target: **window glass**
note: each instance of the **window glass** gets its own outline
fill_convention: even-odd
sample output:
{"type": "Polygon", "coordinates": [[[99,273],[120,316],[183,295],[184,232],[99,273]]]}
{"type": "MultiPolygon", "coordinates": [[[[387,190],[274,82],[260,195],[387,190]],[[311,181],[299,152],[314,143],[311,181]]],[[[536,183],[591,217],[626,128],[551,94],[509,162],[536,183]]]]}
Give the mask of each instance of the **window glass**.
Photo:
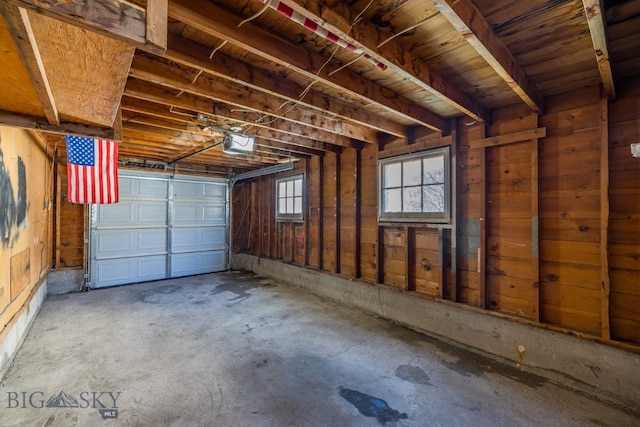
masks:
{"type": "Polygon", "coordinates": [[[421,163],[419,159],[418,160],[403,162],[403,178],[402,185],[404,186],[421,185],[421,163]]]}
{"type": "Polygon", "coordinates": [[[403,187],[403,195],[402,212],[422,212],[422,205],[421,196],[420,192],[421,188],[422,187],[418,186],[413,187],[403,187]]]}
{"type": "Polygon", "coordinates": [[[423,159],[424,169],[424,183],[427,184],[444,183],[444,157],[433,157],[431,158],[423,159]]]}
{"type": "Polygon", "coordinates": [[[394,164],[390,164],[385,166],[384,173],[384,187],[386,188],[393,187],[397,187],[401,186],[401,180],[402,176],[401,174],[402,170],[402,166],[399,162],[394,164]]]}
{"type": "Polygon", "coordinates": [[[402,204],[401,191],[403,190],[399,189],[394,189],[384,190],[384,212],[402,212],[402,204]]]}

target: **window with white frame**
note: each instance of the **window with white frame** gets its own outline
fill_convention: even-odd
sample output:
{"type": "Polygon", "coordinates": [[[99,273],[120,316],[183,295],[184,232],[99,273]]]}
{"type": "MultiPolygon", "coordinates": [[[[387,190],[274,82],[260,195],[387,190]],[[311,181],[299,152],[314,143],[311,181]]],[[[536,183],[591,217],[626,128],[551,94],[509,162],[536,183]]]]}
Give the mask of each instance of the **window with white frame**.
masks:
{"type": "Polygon", "coordinates": [[[380,160],[379,165],[379,220],[391,222],[422,222],[445,223],[450,221],[450,164],[449,147],[380,160]]]}
{"type": "Polygon", "coordinates": [[[294,175],[276,179],[276,218],[283,220],[303,220],[303,175],[294,175]]]}

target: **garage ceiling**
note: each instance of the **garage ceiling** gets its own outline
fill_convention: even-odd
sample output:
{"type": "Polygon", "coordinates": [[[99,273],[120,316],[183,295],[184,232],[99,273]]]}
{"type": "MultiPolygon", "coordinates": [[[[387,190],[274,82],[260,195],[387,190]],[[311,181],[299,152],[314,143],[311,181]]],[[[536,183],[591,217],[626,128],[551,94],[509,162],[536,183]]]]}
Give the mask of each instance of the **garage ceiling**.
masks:
{"type": "Polygon", "coordinates": [[[612,100],[618,84],[625,79],[638,77],[640,66],[640,0],[603,2],[588,0],[428,0],[323,0],[228,0],[206,1],[169,0],[163,13],[163,1],[145,2],[128,1],[88,2],[0,0],[3,18],[0,27],[0,124],[40,129],[51,142],[61,142],[64,132],[120,138],[120,162],[153,165],[181,164],[227,175],[299,158],[402,139],[411,142],[434,133],[448,134],[452,118],[462,117],[463,123],[491,120],[491,110],[520,103],[543,114],[545,98],[601,83],[612,100]],[[224,134],[230,130],[256,135],[257,151],[246,155],[224,154],[219,144],[224,134]],[[340,44],[328,40],[336,36],[340,44]]]}

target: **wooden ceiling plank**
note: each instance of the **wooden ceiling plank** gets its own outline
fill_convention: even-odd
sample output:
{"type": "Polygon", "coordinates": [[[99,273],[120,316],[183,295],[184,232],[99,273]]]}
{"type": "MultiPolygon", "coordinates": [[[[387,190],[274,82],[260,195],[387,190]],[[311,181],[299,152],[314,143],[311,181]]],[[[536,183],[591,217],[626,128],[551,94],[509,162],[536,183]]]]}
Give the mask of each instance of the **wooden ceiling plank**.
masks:
{"type": "MultiPolygon", "coordinates": [[[[125,95],[144,100],[176,107],[205,114],[211,116],[219,116],[238,121],[251,123],[253,127],[270,129],[270,125],[250,121],[248,112],[234,111],[222,104],[188,94],[177,96],[161,87],[135,79],[130,79],[125,89],[125,95]]],[[[319,142],[321,142],[326,151],[340,151],[339,146],[345,146],[354,145],[352,141],[345,137],[294,123],[278,122],[277,131],[319,142]]]]}
{"type": "Polygon", "coordinates": [[[228,79],[251,88],[277,96],[289,101],[295,102],[299,105],[317,110],[362,126],[402,137],[404,126],[367,112],[364,108],[357,108],[316,91],[308,91],[302,99],[299,99],[305,88],[288,79],[242,61],[221,52],[216,52],[214,58],[209,58],[210,49],[183,37],[170,33],[168,46],[165,58],[216,76],[228,79]]]}
{"type": "Polygon", "coordinates": [[[446,122],[443,118],[424,108],[364,78],[358,74],[345,69],[333,74],[323,66],[327,59],[312,52],[250,22],[238,27],[243,18],[231,13],[211,2],[195,4],[187,0],[176,0],[169,3],[169,16],[211,35],[223,39],[252,53],[283,65],[301,74],[310,79],[347,93],[351,96],[365,100],[399,116],[406,120],[440,131],[445,130],[446,122]]]}
{"type": "Polygon", "coordinates": [[[12,36],[24,65],[28,73],[49,124],[56,126],[60,124],[60,119],[51,88],[33,32],[26,10],[14,6],[6,5],[0,9],[0,11],[12,36]]]}
{"type": "MultiPolygon", "coordinates": [[[[348,24],[358,15],[352,10],[348,9],[347,4],[341,3],[340,10],[327,8],[320,2],[309,0],[280,0],[284,4],[348,42],[363,48],[364,52],[387,66],[391,70],[409,80],[423,89],[428,91],[458,110],[476,120],[488,122],[490,118],[490,114],[481,103],[464,93],[444,77],[430,68],[425,61],[417,57],[394,40],[389,41],[381,45],[383,35],[376,26],[363,19],[352,25],[348,24]]],[[[442,131],[443,129],[433,129],[442,131]]]]}
{"type": "Polygon", "coordinates": [[[471,0],[432,0],[438,9],[467,41],[532,110],[539,113],[543,112],[544,102],[543,96],[529,78],[502,41],[496,35],[490,25],[471,0]]]}
{"type": "Polygon", "coordinates": [[[583,0],[584,9],[590,31],[596,58],[603,86],[609,100],[614,100],[616,96],[612,67],[610,59],[606,31],[605,15],[603,14],[602,0],[583,0]]]}
{"type": "Polygon", "coordinates": [[[166,49],[167,15],[162,16],[163,7],[166,13],[168,0],[160,0],[146,1],[147,9],[136,5],[126,0],[112,0],[108,2],[98,2],[87,0],[63,1],[15,0],[0,0],[5,5],[12,4],[92,31],[102,33],[126,42],[136,47],[153,53],[162,54],[166,49]],[[161,44],[164,36],[164,45],[161,44]],[[148,27],[151,31],[147,32],[148,27]]]}
{"type": "MultiPolygon", "coordinates": [[[[262,92],[258,92],[227,81],[214,80],[205,76],[201,76],[193,83],[191,74],[187,71],[180,72],[177,68],[166,65],[152,59],[139,56],[134,59],[130,72],[130,76],[140,79],[225,103],[243,109],[251,110],[261,114],[277,117],[284,121],[290,121],[346,137],[373,143],[376,139],[376,131],[322,115],[315,112],[300,108],[290,109],[288,104],[284,104],[281,100],[262,92]]],[[[351,148],[355,148],[349,138],[344,142],[351,148]]]]}

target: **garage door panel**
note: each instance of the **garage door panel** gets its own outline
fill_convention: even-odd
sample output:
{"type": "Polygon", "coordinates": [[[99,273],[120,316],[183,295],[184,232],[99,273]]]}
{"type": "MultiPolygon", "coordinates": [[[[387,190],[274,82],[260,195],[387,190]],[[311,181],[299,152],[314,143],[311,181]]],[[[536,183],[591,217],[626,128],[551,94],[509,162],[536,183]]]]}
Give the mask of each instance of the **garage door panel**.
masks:
{"type": "Polygon", "coordinates": [[[173,216],[174,224],[180,225],[183,224],[201,224],[205,225],[220,224],[226,224],[226,205],[216,205],[218,204],[205,205],[195,202],[174,203],[173,216]]]}
{"type": "Polygon", "coordinates": [[[210,202],[216,200],[223,202],[226,200],[226,185],[218,183],[201,182],[191,181],[180,181],[176,180],[174,183],[174,190],[173,192],[174,200],[204,200],[210,202]]]}
{"type": "Polygon", "coordinates": [[[174,228],[172,231],[172,247],[174,252],[215,249],[220,249],[226,247],[226,230],[222,227],[211,227],[207,228],[195,227],[189,227],[187,228],[174,228]]]}
{"type": "Polygon", "coordinates": [[[97,259],[108,257],[123,256],[134,256],[142,251],[146,254],[157,253],[166,253],[167,249],[166,229],[161,228],[157,229],[124,229],[119,230],[115,229],[97,230],[95,235],[96,249],[98,254],[97,259]]]}
{"type": "Polygon", "coordinates": [[[172,255],[172,263],[171,267],[172,273],[172,277],[179,277],[198,274],[205,272],[222,271],[226,269],[227,260],[226,250],[221,250],[217,251],[211,251],[190,253],[176,254],[172,255]]]}
{"type": "Polygon", "coordinates": [[[156,256],[102,260],[96,263],[96,277],[99,287],[113,286],[118,285],[144,281],[157,280],[167,278],[166,271],[166,256],[156,256]]]}
{"type": "Polygon", "coordinates": [[[98,219],[99,227],[121,227],[126,224],[131,227],[140,226],[162,226],[166,225],[167,219],[166,202],[158,201],[146,201],[142,202],[136,201],[122,201],[116,204],[99,205],[98,210],[98,219]]]}
{"type": "Polygon", "coordinates": [[[132,198],[137,199],[144,198],[149,199],[154,198],[167,199],[168,190],[168,178],[164,178],[160,176],[156,178],[130,176],[119,174],[119,192],[120,198],[132,198]]]}

